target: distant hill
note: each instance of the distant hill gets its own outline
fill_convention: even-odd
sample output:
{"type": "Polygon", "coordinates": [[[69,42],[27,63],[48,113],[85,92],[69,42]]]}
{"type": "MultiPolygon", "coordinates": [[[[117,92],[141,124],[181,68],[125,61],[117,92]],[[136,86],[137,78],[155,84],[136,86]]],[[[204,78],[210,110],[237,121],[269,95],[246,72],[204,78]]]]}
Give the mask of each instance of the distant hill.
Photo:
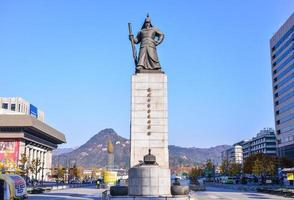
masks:
{"type": "Polygon", "coordinates": [[[231,146],[227,145],[221,145],[209,148],[197,148],[193,147],[189,148],[182,147],[171,145],[169,145],[169,154],[170,166],[189,165],[198,164],[203,163],[210,159],[216,164],[220,164],[221,162],[221,152],[229,148],[231,146]]]}
{"type": "Polygon", "coordinates": [[[53,150],[52,155],[55,156],[71,152],[79,147],[75,147],[77,148],[60,148],[53,150]]]}
{"type": "MultiPolygon", "coordinates": [[[[111,140],[114,146],[115,151],[114,159],[115,157],[115,166],[121,168],[127,168],[129,161],[129,156],[130,144],[129,140],[118,135],[113,129],[109,128],[101,131],[88,140],[85,144],[76,149],[72,149],[68,148],[65,150],[61,149],[56,151],[53,155],[53,166],[57,166],[59,162],[59,164],[65,166],[72,166],[75,162],[78,166],[82,166],[86,168],[97,167],[105,167],[107,164],[107,144],[108,140],[111,140]]],[[[182,165],[193,165],[197,163],[202,163],[209,159],[210,159],[216,163],[221,163],[221,152],[226,149],[230,147],[229,145],[222,145],[214,147],[208,148],[194,148],[196,147],[188,148],[171,145],[169,147],[170,162],[170,166],[174,167],[182,165]]]]}
{"type": "Polygon", "coordinates": [[[107,143],[110,139],[114,145],[115,153],[114,151],[115,165],[118,167],[125,167],[128,165],[129,155],[129,140],[126,139],[120,136],[112,129],[104,129],[95,135],[91,138],[84,144],[78,148],[70,152],[58,155],[59,156],[53,156],[53,166],[57,166],[59,162],[59,164],[65,166],[72,166],[75,162],[78,166],[82,166],[86,168],[90,168],[94,166],[99,167],[103,167],[107,165],[107,143]]]}

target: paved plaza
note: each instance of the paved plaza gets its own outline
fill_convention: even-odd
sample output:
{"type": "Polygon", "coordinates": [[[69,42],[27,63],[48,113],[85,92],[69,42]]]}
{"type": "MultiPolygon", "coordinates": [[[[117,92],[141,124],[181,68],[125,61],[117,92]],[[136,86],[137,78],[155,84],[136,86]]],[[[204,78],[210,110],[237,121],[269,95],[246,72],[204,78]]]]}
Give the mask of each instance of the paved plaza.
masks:
{"type": "Polygon", "coordinates": [[[56,190],[42,194],[30,194],[29,196],[29,200],[65,200],[69,199],[78,200],[99,200],[101,199],[101,195],[104,190],[98,189],[95,188],[95,187],[92,187],[88,188],[72,188],[60,190],[56,190]]]}
{"type": "MultiPolygon", "coordinates": [[[[207,187],[207,191],[197,192],[191,192],[192,200],[288,200],[292,199],[280,196],[251,192],[246,192],[229,189],[218,188],[214,187],[207,187]]],[[[58,190],[53,191],[42,194],[29,194],[29,200],[65,200],[69,199],[78,200],[101,200],[101,195],[103,190],[92,187],[90,188],[73,188],[58,190]]]]}
{"type": "Polygon", "coordinates": [[[287,198],[280,196],[266,194],[253,192],[246,192],[229,189],[218,188],[214,187],[206,187],[207,190],[202,192],[191,192],[192,196],[194,200],[288,200],[292,198],[287,198]]]}

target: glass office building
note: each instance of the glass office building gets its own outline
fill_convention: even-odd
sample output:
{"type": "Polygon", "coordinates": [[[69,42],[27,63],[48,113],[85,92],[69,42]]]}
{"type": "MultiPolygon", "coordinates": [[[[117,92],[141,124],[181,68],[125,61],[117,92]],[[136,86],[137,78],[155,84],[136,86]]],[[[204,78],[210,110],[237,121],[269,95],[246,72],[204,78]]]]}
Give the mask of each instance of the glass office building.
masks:
{"type": "Polygon", "coordinates": [[[284,156],[294,160],[294,86],[294,19],[294,12],[287,20],[279,29],[270,40],[271,58],[272,75],[273,91],[273,96],[275,119],[275,123],[277,139],[277,151],[279,156],[284,156]]]}

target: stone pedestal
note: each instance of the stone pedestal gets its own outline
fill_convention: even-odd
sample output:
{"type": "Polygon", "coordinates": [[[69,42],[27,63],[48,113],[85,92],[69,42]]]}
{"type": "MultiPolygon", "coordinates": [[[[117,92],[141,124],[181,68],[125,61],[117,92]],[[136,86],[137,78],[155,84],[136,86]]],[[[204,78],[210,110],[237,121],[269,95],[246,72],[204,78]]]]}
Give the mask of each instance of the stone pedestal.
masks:
{"type": "Polygon", "coordinates": [[[128,182],[129,190],[128,194],[131,196],[170,196],[171,187],[170,182],[171,184],[170,175],[170,170],[165,168],[160,168],[159,166],[155,165],[144,165],[140,166],[134,167],[129,170],[129,180],[128,182]]]}
{"type": "Polygon", "coordinates": [[[189,200],[192,199],[188,196],[186,195],[179,195],[177,196],[160,196],[156,197],[152,196],[111,196],[110,199],[113,200],[189,200]]]}
{"type": "Polygon", "coordinates": [[[131,121],[131,134],[130,138],[131,142],[129,178],[128,187],[128,195],[122,196],[110,195],[110,199],[115,200],[189,200],[189,195],[179,195],[175,196],[171,195],[171,183],[169,166],[168,143],[168,121],[167,88],[167,76],[163,73],[147,73],[148,69],[146,73],[138,73],[132,76],[131,121]]]}
{"type": "Polygon", "coordinates": [[[169,167],[168,144],[168,120],[167,97],[167,76],[162,73],[138,73],[132,76],[132,89],[131,96],[132,94],[131,105],[131,136],[130,134],[131,144],[130,167],[132,167],[138,164],[148,152],[148,149],[152,149],[152,152],[156,157],[157,162],[159,166],[168,169],[169,167]]]}

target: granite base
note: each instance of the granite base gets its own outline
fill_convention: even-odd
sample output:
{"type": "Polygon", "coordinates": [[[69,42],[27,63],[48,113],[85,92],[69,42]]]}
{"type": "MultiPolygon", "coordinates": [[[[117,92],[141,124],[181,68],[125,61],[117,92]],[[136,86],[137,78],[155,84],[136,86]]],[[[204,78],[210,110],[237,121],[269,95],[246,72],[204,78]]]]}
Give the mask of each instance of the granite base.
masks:
{"type": "Polygon", "coordinates": [[[112,200],[189,200],[191,199],[190,196],[182,195],[178,195],[176,196],[157,196],[159,197],[151,196],[109,196],[109,199],[112,200]]]}

